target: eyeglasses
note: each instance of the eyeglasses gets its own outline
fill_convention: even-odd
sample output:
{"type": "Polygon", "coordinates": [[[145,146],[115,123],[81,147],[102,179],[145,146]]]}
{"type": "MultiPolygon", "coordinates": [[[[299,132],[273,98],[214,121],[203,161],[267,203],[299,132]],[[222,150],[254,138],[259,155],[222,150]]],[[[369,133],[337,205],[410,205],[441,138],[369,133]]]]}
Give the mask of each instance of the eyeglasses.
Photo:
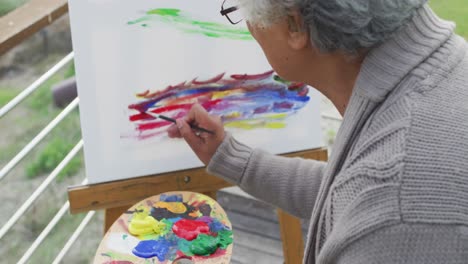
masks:
{"type": "Polygon", "coordinates": [[[236,0],[224,0],[220,11],[221,15],[226,17],[230,23],[234,25],[240,23],[243,19],[240,14],[240,12],[236,12],[239,8],[238,1],[236,0]]]}

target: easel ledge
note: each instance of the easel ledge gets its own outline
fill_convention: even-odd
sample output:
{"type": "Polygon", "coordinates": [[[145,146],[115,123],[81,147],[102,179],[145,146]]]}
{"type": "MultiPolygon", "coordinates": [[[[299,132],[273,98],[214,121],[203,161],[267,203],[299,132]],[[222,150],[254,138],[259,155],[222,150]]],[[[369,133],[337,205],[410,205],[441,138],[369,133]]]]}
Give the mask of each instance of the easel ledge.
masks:
{"type": "MultiPolygon", "coordinates": [[[[68,188],[68,192],[70,205],[70,210],[72,214],[103,209],[105,210],[105,222],[104,231],[106,232],[117,218],[130,207],[134,204],[148,197],[171,191],[191,191],[205,194],[215,199],[217,190],[233,185],[221,179],[208,174],[204,167],[198,168],[142,177],[111,182],[79,186],[72,186],[68,188]]],[[[278,213],[285,263],[300,263],[302,260],[304,245],[301,230],[300,220],[278,209],[278,213]]],[[[328,157],[327,150],[323,148],[308,150],[284,154],[281,156],[292,157],[298,157],[323,161],[326,161],[328,157]]]]}

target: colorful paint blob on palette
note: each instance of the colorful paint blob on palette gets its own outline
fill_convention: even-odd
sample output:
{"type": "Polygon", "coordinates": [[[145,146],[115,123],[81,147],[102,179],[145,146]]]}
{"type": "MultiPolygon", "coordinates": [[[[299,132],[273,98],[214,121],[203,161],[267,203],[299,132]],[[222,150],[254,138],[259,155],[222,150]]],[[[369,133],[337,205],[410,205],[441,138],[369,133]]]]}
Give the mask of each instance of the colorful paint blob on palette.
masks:
{"type": "Polygon", "coordinates": [[[164,115],[175,119],[184,117],[195,103],[199,103],[211,114],[220,116],[225,126],[246,130],[261,128],[274,129],[280,129],[286,127],[286,119],[296,113],[306,105],[310,99],[308,95],[309,89],[306,84],[284,81],[272,71],[256,75],[236,74],[228,76],[224,73],[218,75],[211,79],[202,81],[196,78],[191,81],[167,87],[163,90],[154,92],[147,90],[136,95],[141,100],[128,106],[130,113],[128,118],[135,126],[133,133],[129,135],[122,135],[122,137],[132,137],[141,140],[164,135],[166,130],[172,123],[156,118],[146,112],[164,115]]]}
{"type": "Polygon", "coordinates": [[[159,8],[147,11],[144,16],[128,22],[127,25],[139,25],[145,28],[150,28],[153,23],[162,23],[166,26],[169,26],[174,28],[185,34],[203,35],[208,37],[238,40],[254,40],[250,33],[246,28],[242,28],[234,27],[229,24],[224,24],[208,21],[202,21],[193,19],[191,15],[184,12],[178,9],[168,8],[159,8]]]}
{"type": "Polygon", "coordinates": [[[192,259],[194,257],[207,258],[219,256],[223,254],[229,245],[233,242],[232,235],[232,231],[226,224],[226,219],[221,216],[217,215],[213,207],[215,203],[208,200],[193,199],[187,202],[184,202],[181,195],[161,195],[160,200],[154,203],[145,205],[141,205],[135,209],[137,210],[126,212],[132,215],[128,224],[128,230],[130,234],[138,238],[139,241],[131,252],[136,256],[147,259],[156,257],[161,262],[184,258],[192,259]]]}

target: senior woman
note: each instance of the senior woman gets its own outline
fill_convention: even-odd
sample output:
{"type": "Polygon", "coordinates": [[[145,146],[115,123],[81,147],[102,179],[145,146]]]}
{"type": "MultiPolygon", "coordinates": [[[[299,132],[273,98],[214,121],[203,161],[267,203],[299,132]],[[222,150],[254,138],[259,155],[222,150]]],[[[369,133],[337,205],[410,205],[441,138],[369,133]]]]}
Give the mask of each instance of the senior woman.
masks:
{"type": "Polygon", "coordinates": [[[304,82],[316,88],[330,99],[343,116],[343,123],[338,133],[334,149],[328,163],[294,158],[278,157],[242,144],[225,131],[219,118],[207,114],[201,106],[195,105],[186,118],[177,120],[177,125],[170,128],[168,132],[170,137],[183,137],[206,166],[209,172],[240,186],[246,192],[286,210],[297,216],[311,219],[303,263],[468,263],[468,59],[466,42],[454,33],[454,24],[439,19],[423,0],[242,0],[239,6],[227,10],[243,13],[253,36],[258,42],[275,71],[285,79],[304,82]],[[193,122],[215,131],[215,135],[194,133],[188,124],[193,122]]]}

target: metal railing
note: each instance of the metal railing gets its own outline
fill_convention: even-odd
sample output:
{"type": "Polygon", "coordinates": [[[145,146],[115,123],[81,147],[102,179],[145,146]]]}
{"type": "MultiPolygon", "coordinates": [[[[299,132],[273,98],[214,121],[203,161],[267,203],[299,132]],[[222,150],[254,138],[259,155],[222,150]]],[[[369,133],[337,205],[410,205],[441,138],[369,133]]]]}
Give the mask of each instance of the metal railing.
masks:
{"type": "MultiPolygon", "coordinates": [[[[14,225],[37,200],[50,184],[70,162],[83,148],[83,142],[81,139],[75,146],[31,195],[15,212],[11,217],[0,229],[0,240],[9,232],[14,225]]],[[[0,180],[7,176],[18,163],[24,158],[63,120],[78,106],[79,99],[75,98],[71,103],[48,124],[20,151],[0,170],[0,180]]],[[[46,81],[66,65],[73,60],[73,53],[70,53],[64,58],[35,81],[7,104],[0,109],[0,118],[4,117],[7,113],[18,105],[46,81]]],[[[69,208],[69,203],[67,200],[60,209],[31,245],[17,263],[26,263],[44,240],[53,230],[56,225],[63,217],[69,208]]],[[[59,263],[63,258],[81,233],[95,214],[92,210],[86,216],[78,227],[73,233],[62,249],[55,258],[54,263],[59,263]]],[[[86,185],[86,179],[81,183],[86,185]]]]}

